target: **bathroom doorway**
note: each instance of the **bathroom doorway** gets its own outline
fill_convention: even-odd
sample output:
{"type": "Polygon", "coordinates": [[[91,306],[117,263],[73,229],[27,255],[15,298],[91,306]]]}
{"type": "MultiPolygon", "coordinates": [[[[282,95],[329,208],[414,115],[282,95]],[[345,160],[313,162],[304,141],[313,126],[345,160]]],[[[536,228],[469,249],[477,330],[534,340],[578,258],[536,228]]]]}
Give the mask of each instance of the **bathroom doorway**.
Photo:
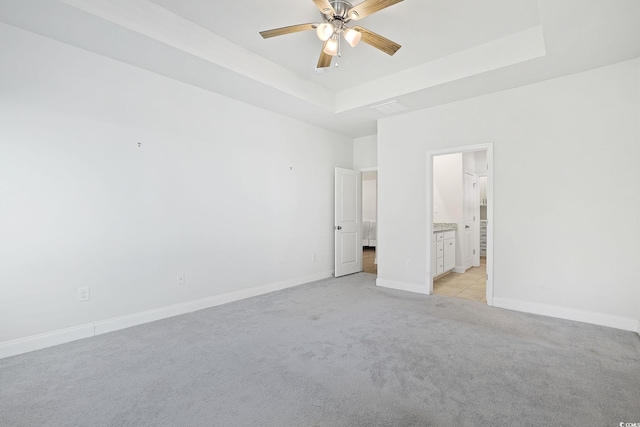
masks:
{"type": "Polygon", "coordinates": [[[427,214],[429,243],[427,247],[431,266],[428,279],[430,293],[473,300],[492,305],[493,289],[492,239],[493,221],[493,183],[492,178],[493,162],[492,143],[441,150],[428,153],[427,214]]]}

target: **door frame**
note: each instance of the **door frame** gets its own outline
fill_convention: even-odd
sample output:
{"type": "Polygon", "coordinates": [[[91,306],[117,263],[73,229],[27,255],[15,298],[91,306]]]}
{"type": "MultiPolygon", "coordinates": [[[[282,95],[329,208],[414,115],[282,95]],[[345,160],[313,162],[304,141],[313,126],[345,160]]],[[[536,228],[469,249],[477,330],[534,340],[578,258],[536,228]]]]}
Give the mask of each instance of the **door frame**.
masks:
{"type": "Polygon", "coordinates": [[[493,306],[494,283],[494,271],[493,267],[494,263],[493,238],[494,209],[493,184],[494,180],[493,169],[493,142],[488,142],[479,144],[440,149],[427,152],[426,195],[427,208],[426,213],[426,228],[427,232],[426,239],[426,249],[428,272],[426,279],[426,283],[428,283],[428,295],[433,294],[433,278],[430,266],[431,266],[433,230],[433,211],[434,207],[433,192],[433,157],[442,155],[468,152],[487,151],[487,246],[486,267],[487,271],[486,288],[486,298],[488,306],[493,306]]]}
{"type": "MultiPolygon", "coordinates": [[[[377,221],[377,215],[379,211],[378,185],[379,181],[379,176],[376,179],[376,223],[377,221]]],[[[376,244],[375,253],[376,255],[374,261],[375,264],[378,265],[379,251],[379,247],[380,243],[378,235],[376,235],[376,244]]],[[[378,172],[378,167],[377,166],[373,167],[362,168],[358,169],[361,173],[364,172],[378,172]]],[[[361,222],[363,219],[361,216],[361,222]]],[[[362,246],[361,248],[362,252],[363,250],[362,246]]]]}

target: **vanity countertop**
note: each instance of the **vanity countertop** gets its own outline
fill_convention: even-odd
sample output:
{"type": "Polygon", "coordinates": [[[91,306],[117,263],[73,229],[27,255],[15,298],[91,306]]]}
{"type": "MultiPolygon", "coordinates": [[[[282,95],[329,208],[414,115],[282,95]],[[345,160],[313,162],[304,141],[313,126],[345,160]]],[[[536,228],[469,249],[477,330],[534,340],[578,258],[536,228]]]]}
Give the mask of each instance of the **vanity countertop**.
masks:
{"type": "Polygon", "coordinates": [[[433,232],[439,232],[457,230],[457,224],[455,223],[434,223],[433,226],[433,232]]]}

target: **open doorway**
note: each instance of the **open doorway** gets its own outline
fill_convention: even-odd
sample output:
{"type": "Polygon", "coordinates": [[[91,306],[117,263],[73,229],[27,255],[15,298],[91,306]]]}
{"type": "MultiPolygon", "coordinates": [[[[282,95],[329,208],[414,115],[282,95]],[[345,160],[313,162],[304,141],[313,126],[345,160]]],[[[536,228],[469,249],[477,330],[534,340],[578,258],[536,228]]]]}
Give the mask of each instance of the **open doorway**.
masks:
{"type": "Polygon", "coordinates": [[[377,221],[377,170],[368,170],[362,172],[362,224],[363,230],[362,235],[363,257],[362,255],[363,267],[363,272],[377,274],[377,221]]]}
{"type": "Polygon", "coordinates": [[[473,300],[492,305],[493,287],[492,249],[491,236],[493,214],[492,185],[492,144],[478,145],[430,152],[427,159],[429,172],[427,202],[428,207],[427,214],[430,246],[431,267],[428,281],[430,285],[430,293],[473,300]]]}

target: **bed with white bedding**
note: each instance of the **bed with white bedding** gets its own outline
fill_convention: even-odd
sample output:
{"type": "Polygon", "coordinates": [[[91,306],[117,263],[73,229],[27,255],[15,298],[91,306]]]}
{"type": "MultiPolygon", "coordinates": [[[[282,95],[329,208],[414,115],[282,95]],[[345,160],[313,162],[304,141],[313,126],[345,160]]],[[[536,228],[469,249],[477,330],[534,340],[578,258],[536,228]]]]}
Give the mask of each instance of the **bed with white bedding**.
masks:
{"type": "Polygon", "coordinates": [[[365,247],[376,247],[377,239],[377,222],[374,220],[363,220],[362,227],[362,245],[365,247]]]}

